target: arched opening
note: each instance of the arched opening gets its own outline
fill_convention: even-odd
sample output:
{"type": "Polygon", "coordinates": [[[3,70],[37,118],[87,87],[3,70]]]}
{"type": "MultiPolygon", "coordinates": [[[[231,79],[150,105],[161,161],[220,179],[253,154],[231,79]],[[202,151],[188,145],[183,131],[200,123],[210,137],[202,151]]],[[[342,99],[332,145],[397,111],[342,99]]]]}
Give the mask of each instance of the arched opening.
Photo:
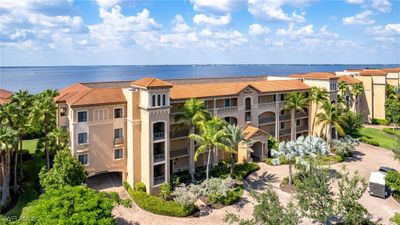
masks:
{"type": "Polygon", "coordinates": [[[273,136],[275,135],[275,114],[276,113],[269,111],[261,113],[258,117],[259,125],[259,127],[260,129],[268,133],[273,136]]]}
{"type": "Polygon", "coordinates": [[[234,117],[225,117],[224,120],[231,124],[233,124],[237,125],[237,119],[234,117]]]}
{"type": "Polygon", "coordinates": [[[164,139],[165,135],[165,123],[163,122],[158,122],[153,124],[153,140],[157,140],[164,139]]]}
{"type": "Polygon", "coordinates": [[[258,141],[253,144],[251,148],[252,148],[253,152],[251,152],[251,156],[252,160],[256,162],[261,160],[263,152],[262,154],[262,143],[258,141]]]}
{"type": "Polygon", "coordinates": [[[245,98],[245,110],[251,110],[252,101],[250,97],[246,97],[248,98],[245,98]]]}

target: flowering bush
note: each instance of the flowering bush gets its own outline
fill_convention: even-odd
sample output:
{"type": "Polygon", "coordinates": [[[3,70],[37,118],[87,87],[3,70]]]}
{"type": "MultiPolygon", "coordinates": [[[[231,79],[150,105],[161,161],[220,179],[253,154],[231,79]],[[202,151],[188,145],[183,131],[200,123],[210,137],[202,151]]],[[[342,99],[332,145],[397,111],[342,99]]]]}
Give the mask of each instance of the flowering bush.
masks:
{"type": "Polygon", "coordinates": [[[193,205],[196,200],[197,197],[190,192],[188,188],[185,184],[180,184],[182,185],[177,186],[173,192],[172,195],[174,196],[173,199],[175,202],[187,208],[193,205]]]}
{"type": "Polygon", "coordinates": [[[341,156],[342,158],[349,157],[353,156],[353,151],[355,151],[355,147],[359,145],[359,140],[347,135],[345,137],[335,140],[332,141],[334,149],[336,154],[341,156]]]}

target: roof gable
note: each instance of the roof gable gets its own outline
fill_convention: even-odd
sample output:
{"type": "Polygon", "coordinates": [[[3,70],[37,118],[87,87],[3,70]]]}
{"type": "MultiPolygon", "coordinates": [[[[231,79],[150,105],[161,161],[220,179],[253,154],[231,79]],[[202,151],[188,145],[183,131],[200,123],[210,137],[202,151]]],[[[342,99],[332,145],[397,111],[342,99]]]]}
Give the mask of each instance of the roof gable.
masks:
{"type": "Polygon", "coordinates": [[[153,88],[164,87],[168,88],[173,86],[172,84],[165,81],[161,80],[157,78],[141,78],[143,79],[136,80],[131,83],[132,86],[135,86],[145,88],[153,88]]]}

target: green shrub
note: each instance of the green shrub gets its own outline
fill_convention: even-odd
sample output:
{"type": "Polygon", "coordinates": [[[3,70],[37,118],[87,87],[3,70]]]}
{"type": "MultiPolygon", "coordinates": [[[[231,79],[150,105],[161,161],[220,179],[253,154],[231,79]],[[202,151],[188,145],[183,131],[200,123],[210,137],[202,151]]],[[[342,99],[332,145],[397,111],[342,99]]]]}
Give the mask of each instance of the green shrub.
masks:
{"type": "Polygon", "coordinates": [[[400,137],[400,132],[399,130],[395,130],[391,128],[383,128],[383,130],[384,132],[395,136],[400,137]]]}
{"type": "Polygon", "coordinates": [[[124,189],[127,190],[128,190],[128,189],[130,186],[130,184],[126,181],[124,181],[123,184],[124,189]]]}
{"type": "Polygon", "coordinates": [[[235,166],[234,175],[233,173],[233,178],[240,180],[244,180],[247,176],[256,171],[260,169],[259,165],[256,163],[244,163],[242,164],[236,164],[235,166]]]}
{"type": "Polygon", "coordinates": [[[121,200],[120,205],[122,205],[127,208],[130,208],[132,206],[132,202],[131,199],[123,199],[125,200],[121,200]]]}
{"type": "Polygon", "coordinates": [[[359,140],[364,143],[369,144],[375,146],[379,146],[379,142],[376,141],[368,138],[369,137],[362,136],[359,140]]]}
{"type": "Polygon", "coordinates": [[[371,122],[372,124],[379,125],[387,125],[390,123],[385,119],[372,119],[371,122]]]}
{"type": "Polygon", "coordinates": [[[399,191],[400,193],[400,172],[394,171],[390,170],[392,171],[388,171],[385,177],[385,181],[386,185],[392,189],[392,190],[399,191]]]}
{"type": "Polygon", "coordinates": [[[400,225],[400,213],[395,213],[395,215],[390,219],[394,224],[399,225],[400,225]]]}
{"type": "Polygon", "coordinates": [[[185,217],[193,214],[195,208],[194,204],[186,208],[179,204],[173,201],[168,201],[156,196],[150,195],[145,192],[141,191],[135,191],[129,188],[128,192],[138,206],[145,210],[155,214],[170,216],[181,217],[185,217]]]}
{"type": "Polygon", "coordinates": [[[212,195],[208,197],[208,200],[211,202],[216,203],[220,203],[227,206],[227,205],[231,205],[235,203],[240,199],[243,194],[243,186],[239,185],[241,186],[237,186],[234,190],[230,191],[225,195],[227,196],[220,196],[212,195]]]}
{"type": "Polygon", "coordinates": [[[135,185],[134,190],[140,192],[146,192],[146,187],[144,183],[142,182],[139,182],[135,183],[135,185]]]}
{"type": "Polygon", "coordinates": [[[117,192],[110,192],[108,193],[107,193],[109,198],[113,200],[113,202],[114,202],[119,205],[121,200],[117,192]]]}
{"type": "MultiPolygon", "coordinates": [[[[288,164],[288,160],[283,156],[279,158],[279,159],[280,164],[278,165],[286,165],[288,164]]],[[[273,165],[272,160],[275,158],[267,158],[266,160],[266,164],[274,166],[274,163],[273,165]]],[[[293,165],[295,162],[295,160],[292,160],[293,165]]]]}
{"type": "Polygon", "coordinates": [[[167,183],[163,183],[160,187],[160,197],[161,197],[166,200],[170,198],[172,193],[172,189],[171,185],[167,183]]]}

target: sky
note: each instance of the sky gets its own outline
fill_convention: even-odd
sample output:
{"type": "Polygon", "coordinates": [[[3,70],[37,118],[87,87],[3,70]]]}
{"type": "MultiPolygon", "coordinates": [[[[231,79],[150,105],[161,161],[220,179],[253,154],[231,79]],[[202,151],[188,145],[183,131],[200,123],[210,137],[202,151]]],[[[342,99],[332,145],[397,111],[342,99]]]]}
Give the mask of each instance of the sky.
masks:
{"type": "Polygon", "coordinates": [[[347,64],[400,63],[400,0],[213,0],[131,0],[127,1],[121,0],[0,0],[0,66],[49,66],[72,65],[142,65],[171,64],[347,64]]]}

